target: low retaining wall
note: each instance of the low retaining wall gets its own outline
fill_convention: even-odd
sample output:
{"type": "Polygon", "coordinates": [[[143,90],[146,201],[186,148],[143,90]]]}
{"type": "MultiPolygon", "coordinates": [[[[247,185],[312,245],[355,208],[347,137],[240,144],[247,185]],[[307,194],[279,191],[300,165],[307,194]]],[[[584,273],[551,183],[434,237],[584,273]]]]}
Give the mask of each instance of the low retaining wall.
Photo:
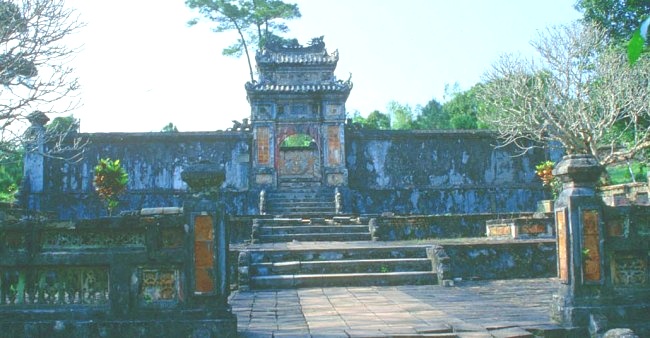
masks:
{"type": "Polygon", "coordinates": [[[373,236],[378,240],[385,241],[408,240],[418,240],[442,238],[451,238],[484,237],[486,233],[486,221],[501,218],[514,218],[523,214],[493,214],[469,214],[447,215],[405,216],[384,216],[376,218],[376,225],[373,236]]]}
{"type": "Polygon", "coordinates": [[[456,243],[440,243],[449,259],[449,271],[447,275],[451,278],[472,279],[501,279],[553,277],[557,275],[556,260],[556,245],[554,240],[486,240],[482,241],[475,240],[456,243]]]}
{"type": "MultiPolygon", "coordinates": [[[[227,294],[216,293],[208,295],[196,294],[195,268],[206,256],[196,250],[193,224],[184,213],[160,215],[139,215],[72,222],[53,222],[25,221],[6,219],[0,223],[0,336],[13,337],[125,337],[132,336],[189,337],[236,337],[236,319],[227,306],[227,294]]],[[[212,271],[216,277],[225,272],[212,271]]]]}

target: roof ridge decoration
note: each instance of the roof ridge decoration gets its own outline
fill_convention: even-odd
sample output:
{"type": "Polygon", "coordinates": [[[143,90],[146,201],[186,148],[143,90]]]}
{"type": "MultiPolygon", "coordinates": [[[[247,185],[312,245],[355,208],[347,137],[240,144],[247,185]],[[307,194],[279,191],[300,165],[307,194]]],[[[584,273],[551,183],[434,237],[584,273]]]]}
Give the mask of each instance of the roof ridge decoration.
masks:
{"type": "Polygon", "coordinates": [[[330,64],[335,65],[338,61],[339,55],[337,50],[330,54],[326,50],[323,36],[311,39],[307,46],[300,45],[296,39],[282,41],[278,40],[270,41],[266,44],[262,50],[258,50],[256,57],[257,64],[330,64]]]}
{"type": "Polygon", "coordinates": [[[261,52],[263,53],[267,50],[272,52],[297,53],[316,53],[323,52],[326,56],[327,52],[325,48],[324,36],[320,36],[311,39],[311,40],[306,47],[298,43],[297,39],[292,39],[288,41],[290,43],[283,43],[283,40],[277,39],[278,40],[269,41],[264,47],[265,51],[261,52]]]}

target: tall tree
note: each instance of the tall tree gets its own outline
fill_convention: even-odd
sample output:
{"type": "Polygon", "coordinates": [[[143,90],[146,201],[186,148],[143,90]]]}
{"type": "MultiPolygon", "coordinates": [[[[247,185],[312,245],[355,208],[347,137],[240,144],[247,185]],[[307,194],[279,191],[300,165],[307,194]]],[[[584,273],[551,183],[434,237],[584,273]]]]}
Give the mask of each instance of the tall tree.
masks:
{"type": "MultiPolygon", "coordinates": [[[[36,110],[54,114],[68,112],[76,107],[76,103],[70,100],[78,88],[78,83],[72,69],[67,64],[78,50],[66,44],[66,38],[77,31],[83,24],[79,22],[74,11],[66,7],[63,0],[0,0],[0,85],[0,161],[9,153],[23,151],[24,140],[23,132],[27,124],[28,116],[36,110]]],[[[63,151],[69,147],[58,144],[54,149],[63,151]]]]}
{"type": "MultiPolygon", "coordinates": [[[[190,8],[195,9],[205,18],[215,23],[214,32],[221,32],[235,30],[239,37],[233,44],[223,49],[222,54],[226,56],[240,57],[242,54],[246,56],[251,82],[254,82],[254,75],[250,48],[262,49],[266,43],[281,38],[276,34],[287,32],[288,28],[283,21],[301,17],[297,4],[287,4],[280,0],[186,0],[185,4],[190,8]]],[[[194,18],[187,23],[194,26],[200,19],[194,18]]]]}
{"type": "Polygon", "coordinates": [[[356,110],[352,116],[352,123],[363,128],[367,129],[382,130],[386,130],[391,128],[390,117],[387,115],[376,110],[369,114],[367,118],[365,118],[356,110]]]}
{"type": "Polygon", "coordinates": [[[605,29],[608,35],[616,41],[621,42],[628,39],[639,26],[644,19],[650,16],[650,2],[646,0],[578,0],[575,5],[576,9],[584,14],[584,22],[598,25],[605,29]]]}
{"type": "Polygon", "coordinates": [[[524,149],[531,147],[531,141],[545,144],[559,142],[569,154],[577,153],[593,155],[604,165],[632,158],[650,147],[650,128],[645,121],[650,117],[648,84],[650,80],[650,61],[644,58],[633,67],[628,66],[625,54],[619,49],[609,47],[607,33],[595,25],[575,25],[551,28],[531,43],[541,57],[542,63],[511,56],[503,56],[486,75],[486,85],[478,92],[481,99],[487,103],[488,108],[482,117],[498,131],[507,144],[514,144],[524,149]]]}
{"type": "Polygon", "coordinates": [[[420,129],[448,129],[450,126],[449,116],[447,112],[443,109],[443,105],[436,100],[432,98],[425,106],[420,109],[420,114],[416,118],[414,122],[415,128],[420,129]]]}
{"type": "Polygon", "coordinates": [[[449,117],[449,124],[452,129],[478,129],[479,127],[478,115],[481,104],[476,94],[478,85],[465,91],[461,91],[458,89],[450,90],[446,87],[446,94],[450,99],[444,103],[442,108],[449,117]]]}
{"type": "Polygon", "coordinates": [[[375,110],[376,111],[371,112],[366,119],[366,123],[363,125],[367,128],[372,129],[386,130],[391,128],[391,121],[390,116],[379,111],[375,110]]]}

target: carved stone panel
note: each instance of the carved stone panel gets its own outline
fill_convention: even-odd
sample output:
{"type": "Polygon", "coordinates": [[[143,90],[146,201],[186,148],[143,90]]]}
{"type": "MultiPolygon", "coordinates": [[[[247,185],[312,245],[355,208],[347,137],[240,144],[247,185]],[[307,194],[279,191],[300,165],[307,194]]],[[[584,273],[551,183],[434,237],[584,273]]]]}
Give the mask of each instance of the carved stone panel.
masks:
{"type": "Polygon", "coordinates": [[[44,251],[63,250],[71,250],[97,248],[128,247],[135,248],[144,248],[145,244],[145,236],[143,231],[106,232],[74,230],[57,230],[55,231],[45,231],[42,236],[41,240],[41,244],[44,251]]]}
{"type": "Polygon", "coordinates": [[[280,152],[279,166],[278,171],[280,176],[280,180],[284,181],[289,180],[301,181],[305,182],[310,181],[321,181],[321,172],[320,163],[317,150],[286,150],[280,152]]]}
{"type": "Polygon", "coordinates": [[[60,266],[56,267],[36,267],[12,269],[0,269],[0,306],[5,305],[103,305],[108,303],[109,295],[109,275],[107,267],[77,267],[60,266]]]}
{"type": "Polygon", "coordinates": [[[195,216],[194,233],[194,252],[195,280],[195,287],[194,289],[196,294],[210,294],[214,292],[214,263],[215,259],[214,246],[214,233],[212,217],[207,215],[195,216]]]}
{"type": "Polygon", "coordinates": [[[329,165],[333,166],[337,166],[341,164],[341,159],[342,155],[341,149],[340,130],[340,126],[328,126],[327,128],[328,146],[327,150],[328,154],[328,161],[329,165]]]}
{"type": "Polygon", "coordinates": [[[599,213],[595,210],[586,210],[582,212],[582,225],[583,229],[582,248],[583,271],[584,282],[599,282],[601,279],[601,266],[600,243],[599,220],[599,213]]]}
{"type": "Polygon", "coordinates": [[[257,160],[258,164],[263,165],[268,165],[270,160],[270,132],[268,127],[260,127],[256,129],[257,153],[257,160]]]}
{"type": "Polygon", "coordinates": [[[173,301],[177,301],[179,297],[179,271],[175,269],[157,269],[141,268],[139,270],[140,282],[141,280],[139,299],[145,304],[149,304],[158,302],[173,301]]]}
{"type": "Polygon", "coordinates": [[[567,228],[566,227],[566,209],[560,209],[555,212],[557,229],[557,234],[558,276],[559,280],[567,284],[569,280],[569,253],[568,248],[569,248],[567,228]]]}

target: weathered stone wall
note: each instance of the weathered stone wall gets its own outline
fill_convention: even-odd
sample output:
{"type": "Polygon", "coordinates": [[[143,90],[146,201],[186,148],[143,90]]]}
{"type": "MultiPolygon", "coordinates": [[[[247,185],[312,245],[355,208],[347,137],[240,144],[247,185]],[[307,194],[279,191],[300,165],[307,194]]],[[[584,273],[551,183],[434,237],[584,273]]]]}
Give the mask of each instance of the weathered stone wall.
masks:
{"type": "Polygon", "coordinates": [[[248,192],[249,152],[250,136],[244,133],[230,132],[199,132],[195,133],[111,133],[79,134],[80,138],[89,142],[84,150],[83,157],[79,162],[73,163],[45,157],[42,177],[44,190],[40,193],[29,187],[22,189],[31,192],[26,194],[24,203],[31,209],[55,212],[62,219],[74,219],[98,217],[106,214],[106,209],[95,193],[93,187],[93,168],[101,158],[119,159],[129,175],[129,181],[126,193],[120,196],[120,206],[116,212],[152,207],[160,207],[181,206],[188,187],[181,179],[181,171],[190,164],[205,160],[224,165],[226,173],[226,180],[224,184],[226,208],[229,214],[240,214],[255,213],[256,203],[249,203],[250,197],[248,192]]]}
{"type": "MultiPolygon", "coordinates": [[[[544,198],[542,186],[534,174],[534,165],[545,158],[546,154],[540,150],[524,156],[516,156],[517,150],[505,147],[497,148],[493,133],[483,131],[464,132],[424,131],[379,131],[361,130],[346,132],[346,146],[349,188],[342,189],[344,200],[344,212],[361,213],[379,213],[389,211],[399,214],[495,213],[529,211],[534,210],[536,201],[544,198]]],[[[188,189],[179,174],[190,164],[205,160],[223,164],[226,171],[225,193],[226,212],[231,215],[252,215],[258,213],[258,192],[250,189],[250,154],[251,134],[242,132],[191,132],[187,133],[113,133],[79,134],[81,138],[89,141],[81,160],[75,163],[30,154],[30,161],[39,164],[26,167],[26,184],[23,188],[22,205],[28,209],[54,212],[61,219],[75,219],[92,218],[106,215],[106,209],[92,189],[93,169],[101,158],[119,159],[129,174],[129,184],[116,213],[150,207],[181,206],[188,189]]]]}
{"type": "Polygon", "coordinates": [[[534,173],[535,165],[545,159],[546,154],[540,150],[518,157],[518,150],[511,147],[494,147],[498,144],[493,133],[482,131],[382,131],[360,130],[347,132],[346,148],[350,190],[346,197],[351,212],[366,213],[375,213],[390,211],[400,214],[434,214],[533,211],[537,200],[543,199],[543,188],[534,173]]]}

